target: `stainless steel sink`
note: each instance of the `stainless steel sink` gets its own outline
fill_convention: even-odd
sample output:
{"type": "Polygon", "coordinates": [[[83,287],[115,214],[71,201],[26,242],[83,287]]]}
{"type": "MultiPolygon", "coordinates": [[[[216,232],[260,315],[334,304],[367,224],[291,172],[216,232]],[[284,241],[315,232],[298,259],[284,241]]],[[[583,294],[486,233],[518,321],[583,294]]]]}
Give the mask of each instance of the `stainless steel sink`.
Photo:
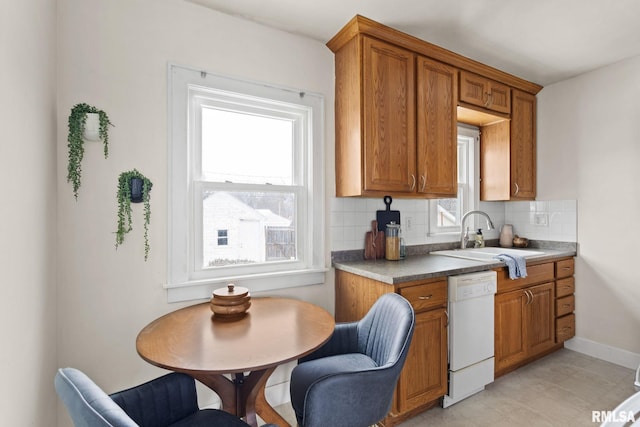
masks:
{"type": "Polygon", "coordinates": [[[430,252],[433,255],[439,255],[472,260],[479,261],[491,262],[495,261],[495,256],[500,254],[513,255],[518,255],[525,258],[530,258],[545,255],[544,252],[526,249],[505,248],[495,247],[487,247],[483,248],[474,248],[460,249],[446,250],[430,252]]]}

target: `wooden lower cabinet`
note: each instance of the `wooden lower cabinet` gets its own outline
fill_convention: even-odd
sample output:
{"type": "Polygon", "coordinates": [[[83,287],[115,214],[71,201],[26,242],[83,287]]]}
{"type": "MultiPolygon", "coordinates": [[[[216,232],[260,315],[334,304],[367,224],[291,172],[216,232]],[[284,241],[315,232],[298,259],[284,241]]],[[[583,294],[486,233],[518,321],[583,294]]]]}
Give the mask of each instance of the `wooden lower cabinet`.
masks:
{"type": "Polygon", "coordinates": [[[532,356],[542,353],[554,347],[555,343],[554,304],[553,292],[554,288],[553,282],[531,286],[497,295],[495,299],[495,321],[497,326],[495,332],[495,370],[497,375],[517,366],[532,356]]]}
{"type": "Polygon", "coordinates": [[[531,301],[525,306],[528,317],[525,331],[529,354],[539,354],[553,347],[555,342],[554,307],[554,283],[548,283],[530,287],[528,290],[531,296],[531,301]]]}
{"type": "Polygon", "coordinates": [[[574,259],[570,258],[556,262],[556,314],[555,324],[556,342],[561,343],[575,336],[575,298],[574,294],[575,290],[574,265],[574,259]]]}
{"type": "Polygon", "coordinates": [[[551,349],[555,346],[554,302],[554,282],[530,286],[516,290],[496,295],[495,302],[495,368],[496,376],[506,373],[516,368],[532,357],[542,354],[551,349]]]}
{"type": "Polygon", "coordinates": [[[441,397],[447,393],[448,346],[447,329],[447,281],[446,277],[404,283],[399,285],[391,285],[336,269],[336,322],[356,321],[363,317],[379,296],[385,293],[394,292],[401,294],[411,303],[416,313],[416,325],[408,355],[397,385],[393,404],[390,412],[385,419],[378,424],[387,427],[396,425],[416,414],[437,405],[441,397]]]}
{"type": "MultiPolygon", "coordinates": [[[[440,277],[392,285],[341,270],[336,270],[335,315],[337,323],[360,320],[382,294],[393,292],[403,295],[412,305],[416,314],[416,325],[408,356],[398,382],[391,410],[385,419],[377,425],[386,427],[393,426],[419,413],[439,404],[440,399],[448,392],[447,277],[440,277]]],[[[495,299],[495,376],[499,377],[527,363],[563,347],[563,341],[575,335],[573,258],[565,258],[558,261],[542,262],[527,266],[528,277],[511,281],[506,268],[497,268],[498,290],[495,299]]]]}
{"type": "Polygon", "coordinates": [[[416,314],[416,325],[411,347],[397,386],[396,396],[392,410],[391,416],[397,416],[428,404],[438,399],[447,393],[447,320],[446,309],[437,309],[416,314]]]}
{"type": "Polygon", "coordinates": [[[522,279],[510,280],[506,269],[498,270],[498,292],[495,298],[495,376],[500,376],[562,347],[565,340],[574,335],[575,324],[573,288],[574,284],[573,277],[566,278],[566,274],[573,274],[573,258],[527,266],[528,276],[522,279]]]}

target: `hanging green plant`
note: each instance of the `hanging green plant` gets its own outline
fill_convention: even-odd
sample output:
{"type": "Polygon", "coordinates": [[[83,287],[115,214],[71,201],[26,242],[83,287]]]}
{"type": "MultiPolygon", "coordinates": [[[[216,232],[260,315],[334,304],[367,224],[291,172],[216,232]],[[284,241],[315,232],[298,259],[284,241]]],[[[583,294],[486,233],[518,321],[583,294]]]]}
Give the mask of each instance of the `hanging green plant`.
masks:
{"type": "Polygon", "coordinates": [[[150,192],[153,184],[150,180],[135,169],[121,173],[118,179],[117,199],[118,205],[116,239],[116,248],[124,242],[125,235],[132,230],[132,212],[131,203],[143,202],[144,206],[144,236],[145,260],[147,260],[150,249],[148,238],[148,228],[150,221],[150,192]]]}
{"type": "Polygon", "coordinates": [[[85,103],[81,103],[74,106],[68,119],[68,168],[67,181],[72,183],[75,198],[77,199],[78,195],[78,190],[81,184],[81,175],[82,169],[81,164],[84,153],[85,130],[88,113],[93,113],[99,115],[99,123],[98,138],[103,141],[104,149],[104,157],[108,158],[108,125],[114,126],[105,112],[85,103]]]}

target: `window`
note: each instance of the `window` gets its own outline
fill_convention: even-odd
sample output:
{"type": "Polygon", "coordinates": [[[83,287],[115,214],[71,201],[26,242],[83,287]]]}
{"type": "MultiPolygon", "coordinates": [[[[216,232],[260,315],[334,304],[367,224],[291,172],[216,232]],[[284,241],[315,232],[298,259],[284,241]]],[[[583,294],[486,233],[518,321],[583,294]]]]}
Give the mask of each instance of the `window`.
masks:
{"type": "MultiPolygon", "coordinates": [[[[218,237],[217,242],[218,246],[226,246],[228,243],[228,230],[218,230],[218,234],[217,232],[218,237]]],[[[206,241],[207,234],[205,233],[202,238],[206,241]]],[[[205,246],[206,244],[206,242],[205,241],[205,246]]]]}
{"type": "MultiPolygon", "coordinates": [[[[465,212],[475,209],[478,204],[478,192],[476,186],[478,180],[477,141],[479,141],[479,129],[459,124],[457,141],[458,153],[458,191],[457,198],[431,200],[429,204],[429,235],[448,233],[460,233],[460,221],[465,212]]],[[[469,222],[472,227],[474,224],[469,222]]],[[[470,217],[469,221],[474,219],[470,217]]]]}
{"type": "Polygon", "coordinates": [[[215,75],[171,65],[169,69],[170,101],[170,225],[168,286],[171,300],[211,297],[211,291],[231,281],[256,291],[324,282],[323,202],[322,159],[323,99],[318,95],[215,75]]]}

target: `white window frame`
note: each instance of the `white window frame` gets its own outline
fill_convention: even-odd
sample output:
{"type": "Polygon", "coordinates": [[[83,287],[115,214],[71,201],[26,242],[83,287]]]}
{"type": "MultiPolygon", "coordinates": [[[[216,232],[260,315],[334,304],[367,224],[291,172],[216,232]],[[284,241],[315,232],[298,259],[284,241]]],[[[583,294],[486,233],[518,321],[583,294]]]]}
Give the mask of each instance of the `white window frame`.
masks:
{"type": "MultiPolygon", "coordinates": [[[[458,123],[458,136],[457,140],[458,146],[458,165],[466,165],[466,181],[458,183],[458,194],[462,194],[461,200],[462,204],[461,209],[460,219],[465,212],[476,209],[479,205],[479,129],[475,127],[458,123]],[[463,156],[462,160],[459,156],[463,156]]],[[[439,236],[456,235],[456,238],[461,232],[461,228],[460,223],[454,226],[444,227],[438,226],[437,218],[438,214],[437,207],[437,199],[429,200],[429,236],[439,236]]],[[[476,218],[468,218],[467,225],[472,232],[476,227],[476,218]]]]}
{"type": "MultiPolygon", "coordinates": [[[[324,99],[319,95],[257,82],[236,79],[169,63],[168,72],[169,171],[168,218],[168,256],[167,281],[168,301],[173,302],[210,297],[212,291],[231,282],[255,292],[324,283],[326,269],[324,257],[324,210],[323,159],[324,99]],[[199,133],[194,121],[200,104],[212,102],[241,102],[253,108],[279,109],[281,114],[290,114],[297,109],[286,106],[304,106],[305,112],[300,120],[306,132],[300,139],[301,145],[294,150],[295,169],[301,174],[298,185],[287,187],[288,191],[295,192],[297,205],[297,239],[298,259],[294,262],[267,263],[218,269],[203,269],[201,244],[197,236],[201,232],[202,187],[225,191],[225,183],[206,183],[201,181],[199,133]]],[[[229,191],[238,191],[237,186],[229,191]]]]}

